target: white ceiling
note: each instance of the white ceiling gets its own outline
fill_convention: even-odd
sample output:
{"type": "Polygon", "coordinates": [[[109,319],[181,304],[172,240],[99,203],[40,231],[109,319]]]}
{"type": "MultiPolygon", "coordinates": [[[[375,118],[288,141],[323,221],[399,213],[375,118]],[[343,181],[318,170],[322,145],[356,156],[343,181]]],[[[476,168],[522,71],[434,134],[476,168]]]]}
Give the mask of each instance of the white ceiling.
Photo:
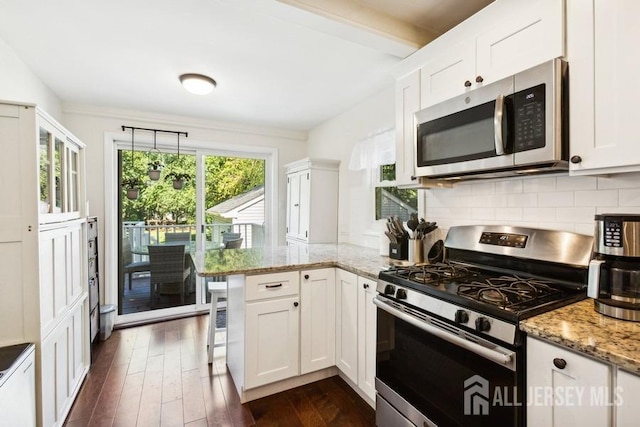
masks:
{"type": "Polygon", "coordinates": [[[391,70],[401,59],[432,38],[488,4],[491,0],[164,0],[0,0],[0,36],[65,103],[129,109],[296,130],[307,130],[341,112],[392,83],[391,70]],[[179,84],[178,76],[184,73],[203,73],[217,80],[218,86],[212,95],[200,96],[187,93],[179,84]]]}

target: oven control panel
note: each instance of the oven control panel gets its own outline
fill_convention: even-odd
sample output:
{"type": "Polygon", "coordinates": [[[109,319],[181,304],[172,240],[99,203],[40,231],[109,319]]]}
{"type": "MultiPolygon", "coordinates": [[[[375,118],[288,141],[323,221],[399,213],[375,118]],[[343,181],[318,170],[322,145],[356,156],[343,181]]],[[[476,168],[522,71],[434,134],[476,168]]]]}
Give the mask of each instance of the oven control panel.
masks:
{"type": "Polygon", "coordinates": [[[480,238],[480,243],[488,244],[492,245],[519,248],[525,248],[528,239],[527,235],[507,233],[483,232],[480,238]]]}

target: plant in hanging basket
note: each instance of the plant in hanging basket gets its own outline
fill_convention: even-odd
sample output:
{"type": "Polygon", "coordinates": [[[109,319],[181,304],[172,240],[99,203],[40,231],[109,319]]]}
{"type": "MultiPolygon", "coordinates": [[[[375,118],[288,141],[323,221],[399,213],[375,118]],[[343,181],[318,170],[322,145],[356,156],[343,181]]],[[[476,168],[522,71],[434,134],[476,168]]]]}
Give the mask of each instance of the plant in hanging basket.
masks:
{"type": "Polygon", "coordinates": [[[162,170],[164,166],[161,161],[157,160],[153,161],[148,163],[148,174],[150,179],[154,181],[155,181],[159,180],[162,170]]]}
{"type": "Polygon", "coordinates": [[[130,200],[134,200],[138,198],[139,194],[140,188],[144,186],[144,182],[140,178],[136,177],[132,177],[128,178],[124,178],[121,185],[127,191],[127,196],[130,200]]]}
{"type": "Polygon", "coordinates": [[[166,179],[169,180],[173,181],[173,188],[177,190],[179,190],[183,188],[185,181],[187,181],[192,178],[189,174],[185,173],[176,172],[172,172],[168,174],[167,173],[166,179]]]}

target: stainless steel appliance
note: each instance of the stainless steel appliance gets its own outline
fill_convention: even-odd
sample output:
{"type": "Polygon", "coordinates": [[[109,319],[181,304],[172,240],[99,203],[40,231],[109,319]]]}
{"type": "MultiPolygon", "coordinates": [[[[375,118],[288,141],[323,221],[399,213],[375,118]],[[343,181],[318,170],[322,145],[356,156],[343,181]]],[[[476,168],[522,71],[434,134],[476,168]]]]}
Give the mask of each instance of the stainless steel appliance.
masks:
{"type": "Polygon", "coordinates": [[[640,214],[600,214],[595,216],[594,257],[589,266],[588,296],[595,299],[595,310],[604,315],[626,320],[640,321],[640,214]]]}
{"type": "Polygon", "coordinates": [[[463,178],[492,177],[568,170],[568,127],[566,121],[568,114],[568,94],[566,89],[567,63],[558,58],[530,69],[422,110],[415,114],[416,126],[416,175],[441,178],[463,178]]]}
{"type": "Polygon", "coordinates": [[[516,402],[525,402],[525,339],[518,327],[519,320],[586,298],[587,271],[592,251],[593,237],[565,232],[503,226],[463,226],[451,228],[445,239],[445,262],[421,266],[391,268],[380,272],[374,302],[377,306],[376,414],[377,426],[523,426],[525,422],[525,408],[516,402]],[[497,389],[506,401],[514,404],[492,405],[497,389]]]}

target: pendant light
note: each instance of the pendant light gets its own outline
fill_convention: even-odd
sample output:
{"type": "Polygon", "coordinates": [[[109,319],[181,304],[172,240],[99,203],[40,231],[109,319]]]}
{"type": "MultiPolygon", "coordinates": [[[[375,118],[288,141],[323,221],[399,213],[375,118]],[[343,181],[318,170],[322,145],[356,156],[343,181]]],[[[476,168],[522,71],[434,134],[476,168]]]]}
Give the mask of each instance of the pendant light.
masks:
{"type": "MultiPolygon", "coordinates": [[[[148,167],[148,174],[149,178],[153,181],[158,181],[160,177],[162,170],[164,166],[160,159],[149,160],[148,167]]],[[[153,148],[147,153],[152,157],[161,157],[161,152],[157,149],[156,140],[157,135],[157,131],[153,130],[153,148]]]]}

